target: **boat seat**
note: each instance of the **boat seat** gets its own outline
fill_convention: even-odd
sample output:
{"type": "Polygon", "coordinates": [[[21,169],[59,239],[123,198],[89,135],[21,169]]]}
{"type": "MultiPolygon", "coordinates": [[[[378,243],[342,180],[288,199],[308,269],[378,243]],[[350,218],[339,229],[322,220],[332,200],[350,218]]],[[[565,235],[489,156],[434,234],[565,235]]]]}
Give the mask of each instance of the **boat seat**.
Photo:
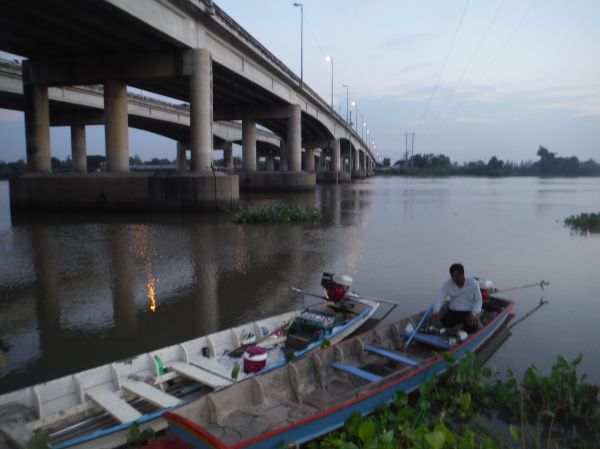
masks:
{"type": "MultiPolygon", "coordinates": [[[[446,341],[445,339],[438,335],[428,334],[417,332],[413,339],[421,343],[426,344],[435,348],[438,349],[448,350],[452,348],[446,341]]],[[[410,336],[409,333],[404,332],[403,335],[410,336]]]]}
{"type": "Polygon", "coordinates": [[[331,364],[335,368],[344,371],[357,377],[359,377],[370,382],[374,382],[378,381],[382,379],[382,377],[377,375],[361,369],[353,366],[341,363],[335,363],[331,364]]]}
{"type": "Polygon", "coordinates": [[[220,364],[217,360],[209,358],[202,356],[189,359],[190,364],[220,376],[228,380],[231,380],[231,372],[224,365],[220,364]]]}
{"type": "Polygon", "coordinates": [[[170,408],[178,405],[181,401],[180,399],[167,393],[144,382],[137,381],[132,379],[125,379],[121,381],[122,387],[138,396],[143,398],[162,408],[170,408]]]}
{"type": "Polygon", "coordinates": [[[127,423],[135,421],[143,416],[141,413],[130,405],[115,393],[108,390],[102,391],[87,391],[86,394],[96,403],[121,423],[127,423]]]}
{"type": "Polygon", "coordinates": [[[406,364],[412,366],[419,366],[421,363],[408,357],[372,345],[368,345],[365,349],[369,352],[373,353],[392,360],[406,364]]]}
{"type": "Polygon", "coordinates": [[[204,369],[181,362],[172,362],[169,366],[178,373],[205,385],[214,388],[224,387],[232,384],[233,382],[218,375],[212,373],[204,369]]]}

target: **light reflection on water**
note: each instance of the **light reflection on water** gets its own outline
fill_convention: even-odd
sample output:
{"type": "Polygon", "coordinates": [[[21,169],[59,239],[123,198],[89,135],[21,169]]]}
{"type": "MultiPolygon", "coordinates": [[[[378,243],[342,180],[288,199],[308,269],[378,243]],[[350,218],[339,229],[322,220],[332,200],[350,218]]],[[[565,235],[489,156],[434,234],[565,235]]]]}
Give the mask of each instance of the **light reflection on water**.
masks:
{"type": "MultiPolygon", "coordinates": [[[[164,215],[157,214],[12,216],[12,224],[7,204],[8,184],[0,181],[0,338],[11,346],[6,367],[0,369],[0,392],[147,351],[313,302],[289,291],[290,285],[318,292],[321,273],[327,269],[352,275],[356,291],[397,301],[399,305],[390,320],[423,308],[434,298],[451,262],[463,261],[469,273],[492,279],[501,289],[546,279],[553,283],[544,294],[550,304],[514,329],[513,335],[492,358],[490,364],[503,368],[510,365],[517,373],[531,362],[543,369],[551,366],[558,351],[570,358],[584,352],[583,369],[600,382],[599,347],[600,236],[571,233],[561,222],[568,214],[600,210],[600,179],[473,179],[469,178],[425,179],[375,178],[350,185],[320,186],[315,193],[287,195],[255,194],[242,197],[250,204],[280,200],[319,209],[323,223],[316,225],[234,225],[227,213],[164,215]],[[156,313],[152,313],[149,295],[153,287],[156,313]]],[[[537,304],[541,291],[533,289],[510,294],[518,301],[516,313],[520,316],[537,304]]]]}

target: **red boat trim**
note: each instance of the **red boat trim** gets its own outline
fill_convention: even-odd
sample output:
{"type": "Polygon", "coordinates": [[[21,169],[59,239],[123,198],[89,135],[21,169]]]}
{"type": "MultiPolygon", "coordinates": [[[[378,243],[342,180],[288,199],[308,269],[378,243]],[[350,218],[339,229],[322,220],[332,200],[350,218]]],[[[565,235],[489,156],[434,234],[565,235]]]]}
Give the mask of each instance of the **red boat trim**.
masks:
{"type": "MultiPolygon", "coordinates": [[[[165,416],[170,420],[179,424],[198,436],[206,443],[218,449],[238,449],[268,438],[303,425],[306,423],[316,420],[362,401],[381,392],[396,384],[400,383],[410,377],[429,368],[443,359],[443,355],[439,355],[430,361],[411,371],[399,378],[388,382],[373,390],[340,405],[334,408],[329,408],[286,427],[280,427],[262,435],[249,439],[243,441],[231,446],[224,444],[211,434],[193,422],[172,412],[167,412],[165,416]]],[[[467,345],[485,330],[491,327],[502,317],[508,314],[514,308],[514,302],[507,300],[510,304],[486,326],[462,342],[451,349],[446,353],[454,353],[467,345]]],[[[361,336],[373,333],[375,329],[348,340],[348,342],[361,336]]],[[[325,349],[323,349],[313,354],[313,356],[325,349]]]]}

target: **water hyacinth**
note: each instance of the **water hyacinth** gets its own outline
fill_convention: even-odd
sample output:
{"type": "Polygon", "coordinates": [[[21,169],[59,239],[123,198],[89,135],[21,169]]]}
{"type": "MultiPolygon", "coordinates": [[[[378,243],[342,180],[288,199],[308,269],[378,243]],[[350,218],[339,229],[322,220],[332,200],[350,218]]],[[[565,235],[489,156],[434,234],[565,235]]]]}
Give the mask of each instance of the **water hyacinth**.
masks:
{"type": "Polygon", "coordinates": [[[319,212],[315,209],[310,209],[298,206],[294,206],[286,204],[279,203],[262,207],[258,209],[250,210],[241,210],[235,213],[233,221],[238,224],[251,223],[293,223],[313,221],[320,217],[319,212]]]}
{"type": "Polygon", "coordinates": [[[600,213],[581,213],[577,215],[572,215],[568,217],[564,221],[565,225],[566,225],[572,229],[578,230],[582,232],[600,232],[600,213]]]}

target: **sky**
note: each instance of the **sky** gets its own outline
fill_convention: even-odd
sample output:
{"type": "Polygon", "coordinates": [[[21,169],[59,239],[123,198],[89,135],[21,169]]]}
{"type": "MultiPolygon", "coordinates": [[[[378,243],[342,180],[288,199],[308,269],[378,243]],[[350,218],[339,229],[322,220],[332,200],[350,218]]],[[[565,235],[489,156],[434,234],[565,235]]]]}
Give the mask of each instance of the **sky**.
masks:
{"type": "MultiPolygon", "coordinates": [[[[517,162],[537,159],[536,150],[541,145],[561,156],[600,160],[600,2],[596,0],[445,0],[402,1],[398,0],[303,0],[304,26],[303,78],[305,82],[329,103],[331,96],[332,65],[325,60],[326,54],[333,57],[333,106],[346,116],[346,84],[349,102],[356,101],[356,109],[351,107],[353,119],[366,122],[378,153],[395,161],[405,156],[406,133],[414,133],[414,153],[445,153],[452,161],[489,160],[492,156],[517,162]]],[[[275,0],[216,0],[218,5],[296,73],[300,76],[300,8],[293,6],[293,1],[275,0]]],[[[23,114],[0,109],[1,159],[10,160],[25,156],[23,114]]],[[[130,130],[130,152],[143,157],[175,157],[176,142],[146,132],[130,130]]],[[[70,142],[68,128],[52,129],[53,154],[61,158],[69,153],[70,142]]],[[[102,154],[104,146],[103,127],[89,127],[87,138],[88,154],[102,154]]]]}

